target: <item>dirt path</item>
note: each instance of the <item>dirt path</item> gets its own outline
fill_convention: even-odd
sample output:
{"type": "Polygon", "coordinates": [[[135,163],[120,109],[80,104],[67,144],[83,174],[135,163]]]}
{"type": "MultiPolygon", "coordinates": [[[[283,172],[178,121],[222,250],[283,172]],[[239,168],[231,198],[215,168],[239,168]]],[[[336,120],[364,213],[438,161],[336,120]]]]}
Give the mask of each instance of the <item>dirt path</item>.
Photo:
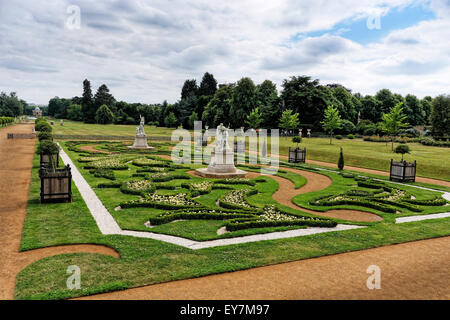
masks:
{"type": "Polygon", "coordinates": [[[84,145],[80,146],[80,150],[91,152],[100,153],[110,154],[112,152],[102,150],[94,149],[96,148],[94,147],[98,145],[84,145]]]}
{"type": "Polygon", "coordinates": [[[70,245],[45,248],[19,253],[23,225],[26,212],[26,207],[31,176],[32,162],[34,153],[35,141],[30,139],[12,140],[6,139],[6,133],[28,133],[32,132],[32,126],[23,124],[0,129],[0,244],[0,299],[13,299],[16,276],[26,266],[45,257],[65,253],[84,252],[106,254],[119,258],[119,254],[114,250],[105,246],[89,245],[70,245]]]}
{"type": "Polygon", "coordinates": [[[413,242],[304,260],[222,274],[165,283],[86,297],[81,299],[112,299],[147,299],[219,299],[223,300],[244,299],[248,300],[261,299],[424,299],[450,299],[450,237],[440,238],[413,242]],[[370,274],[365,272],[370,265],[379,266],[381,271],[381,290],[369,290],[365,284],[370,274]]]}
{"type": "MultiPolygon", "coordinates": [[[[306,171],[298,170],[290,168],[283,168],[283,170],[290,171],[302,175],[307,179],[307,183],[299,189],[295,189],[294,183],[287,179],[274,175],[269,176],[278,182],[279,188],[272,196],[274,200],[288,207],[309,213],[321,216],[359,222],[368,222],[381,221],[382,217],[365,211],[345,209],[337,209],[329,210],[324,212],[307,209],[296,205],[292,202],[292,198],[299,194],[322,190],[329,186],[332,182],[331,179],[323,175],[306,171]]],[[[259,173],[249,173],[249,177],[254,177],[259,176],[259,173]]]]}

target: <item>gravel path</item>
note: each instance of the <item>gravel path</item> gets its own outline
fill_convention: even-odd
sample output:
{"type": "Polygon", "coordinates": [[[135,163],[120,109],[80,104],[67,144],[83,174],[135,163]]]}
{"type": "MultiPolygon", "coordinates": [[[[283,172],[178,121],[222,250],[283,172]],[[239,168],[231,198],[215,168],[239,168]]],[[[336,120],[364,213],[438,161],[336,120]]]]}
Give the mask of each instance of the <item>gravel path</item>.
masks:
{"type": "Polygon", "coordinates": [[[293,300],[302,299],[450,299],[450,237],[439,238],[412,242],[304,260],[197,278],[170,282],[80,298],[87,300],[109,300],[120,299],[147,300],[190,299],[222,300],[287,299],[293,300]],[[366,271],[370,265],[379,266],[381,271],[381,290],[369,290],[365,284],[370,275],[366,271]]]}
{"type": "Polygon", "coordinates": [[[67,253],[96,253],[110,255],[114,257],[119,257],[118,253],[109,247],[98,245],[72,245],[43,248],[19,253],[23,224],[25,219],[31,175],[32,163],[35,147],[35,139],[16,139],[10,140],[6,139],[6,133],[31,133],[32,125],[23,125],[15,125],[0,129],[0,244],[0,300],[7,299],[13,299],[16,277],[19,272],[28,265],[45,257],[67,253]]]}

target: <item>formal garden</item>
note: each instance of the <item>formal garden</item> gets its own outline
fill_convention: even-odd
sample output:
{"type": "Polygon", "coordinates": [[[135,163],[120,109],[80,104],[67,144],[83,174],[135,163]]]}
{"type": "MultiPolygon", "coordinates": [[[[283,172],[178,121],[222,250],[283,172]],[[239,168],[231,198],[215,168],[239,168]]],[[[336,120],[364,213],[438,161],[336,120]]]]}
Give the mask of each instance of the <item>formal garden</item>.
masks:
{"type": "MultiPolygon", "coordinates": [[[[24,251],[51,246],[82,243],[102,245],[113,249],[120,254],[120,258],[90,253],[76,253],[45,258],[28,266],[20,272],[17,278],[15,297],[19,299],[61,299],[112,291],[174,280],[243,269],[259,266],[447,235],[450,225],[449,219],[439,219],[439,213],[449,212],[449,202],[443,196],[450,188],[422,183],[391,183],[388,177],[303,163],[291,163],[280,158],[279,170],[268,169],[263,163],[249,164],[236,164],[236,169],[247,172],[245,177],[220,178],[200,177],[195,170],[208,166],[206,162],[186,164],[172,162],[172,154],[175,143],[163,139],[147,141],[152,148],[132,149],[133,141],[107,140],[59,140],[59,146],[53,143],[53,126],[40,119],[36,125],[40,142],[37,146],[26,218],[20,250],[24,251]],[[70,186],[70,200],[42,204],[42,178],[49,171],[65,170],[69,161],[71,165],[70,186]],[[87,186],[78,187],[83,179],[92,190],[118,226],[117,232],[105,232],[89,203],[93,200],[86,196],[87,186]],[[66,270],[68,265],[78,265],[82,271],[82,286],[80,290],[66,289],[66,270]],[[43,172],[42,156],[47,156],[47,171],[43,172]]],[[[199,146],[192,145],[192,151],[199,146]]]]}

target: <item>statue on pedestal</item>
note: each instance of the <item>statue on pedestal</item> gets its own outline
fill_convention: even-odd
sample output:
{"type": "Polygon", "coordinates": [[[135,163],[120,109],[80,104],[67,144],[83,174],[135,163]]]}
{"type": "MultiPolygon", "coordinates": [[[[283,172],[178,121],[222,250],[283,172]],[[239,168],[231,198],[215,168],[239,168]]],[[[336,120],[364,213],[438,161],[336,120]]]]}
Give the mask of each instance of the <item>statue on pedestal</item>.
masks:
{"type": "Polygon", "coordinates": [[[138,127],[136,127],[136,132],[135,141],[133,145],[128,147],[130,148],[135,149],[153,149],[147,145],[147,139],[144,128],[145,121],[144,117],[140,115],[140,123],[138,127]]]}

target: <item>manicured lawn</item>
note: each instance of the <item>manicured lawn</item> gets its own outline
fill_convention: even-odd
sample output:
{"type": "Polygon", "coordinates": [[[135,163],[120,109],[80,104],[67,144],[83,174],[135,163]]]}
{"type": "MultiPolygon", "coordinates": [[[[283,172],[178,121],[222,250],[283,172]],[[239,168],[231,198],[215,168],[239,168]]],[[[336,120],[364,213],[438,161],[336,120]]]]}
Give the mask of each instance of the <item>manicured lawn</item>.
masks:
{"type": "MultiPolygon", "coordinates": [[[[136,128],[139,124],[133,125],[124,125],[110,124],[106,125],[98,124],[86,124],[82,122],[78,122],[66,120],[64,120],[64,125],[60,127],[59,120],[55,120],[55,124],[53,126],[53,133],[60,135],[83,135],[126,136],[135,136],[136,132],[136,128]]],[[[146,135],[153,136],[171,136],[171,134],[174,129],[170,128],[165,128],[145,125],[146,135]]]]}
{"type": "MultiPolygon", "coordinates": [[[[38,200],[39,196],[38,157],[35,157],[29,200],[21,247],[21,251],[42,247],[63,244],[94,243],[106,245],[120,251],[121,259],[95,254],[68,254],[45,258],[30,265],[20,272],[17,279],[15,297],[19,299],[56,299],[72,297],[169,281],[250,268],[259,266],[375,247],[397,243],[450,235],[450,218],[440,219],[400,224],[393,224],[393,214],[384,213],[385,220],[377,223],[366,223],[367,228],[338,232],[325,233],[302,237],[250,243],[204,249],[195,251],[159,241],[125,236],[102,236],[74,185],[74,203],[39,205],[38,200]],[[81,270],[81,290],[67,290],[66,285],[67,276],[66,271],[69,265],[78,265],[81,270]]],[[[222,221],[193,220],[174,222],[159,226],[161,232],[188,236],[195,238],[208,237],[221,225],[222,221]]],[[[260,205],[269,204],[273,200],[269,197],[278,185],[272,178],[265,178],[266,182],[260,182],[255,185],[259,193],[248,198],[249,204],[260,205]]],[[[117,220],[122,211],[111,211],[114,206],[123,199],[136,197],[122,193],[117,189],[95,189],[98,195],[117,220]]],[[[343,192],[354,185],[353,179],[344,178],[335,173],[327,173],[333,180],[333,184],[327,189],[317,192],[332,193],[343,192]]],[[[122,224],[140,224],[146,220],[151,210],[143,208],[132,212],[128,218],[118,222],[122,224]]],[[[203,197],[201,203],[205,205],[214,205],[214,200],[222,194],[223,190],[218,189],[203,197]]],[[[417,199],[427,198],[436,194],[410,188],[401,187],[415,195],[417,199]]],[[[107,180],[103,178],[96,178],[82,168],[82,173],[94,188],[98,182],[107,180]]],[[[296,201],[305,203],[319,194],[307,194],[297,197],[296,201]]],[[[446,210],[448,207],[427,207],[422,214],[446,210]]],[[[114,171],[124,176],[131,173],[124,171],[114,171]]],[[[77,156],[69,151],[70,156],[75,160],[77,156]]],[[[402,210],[407,215],[415,214],[406,210],[402,210]]],[[[291,209],[293,214],[298,210],[291,209]]]]}

